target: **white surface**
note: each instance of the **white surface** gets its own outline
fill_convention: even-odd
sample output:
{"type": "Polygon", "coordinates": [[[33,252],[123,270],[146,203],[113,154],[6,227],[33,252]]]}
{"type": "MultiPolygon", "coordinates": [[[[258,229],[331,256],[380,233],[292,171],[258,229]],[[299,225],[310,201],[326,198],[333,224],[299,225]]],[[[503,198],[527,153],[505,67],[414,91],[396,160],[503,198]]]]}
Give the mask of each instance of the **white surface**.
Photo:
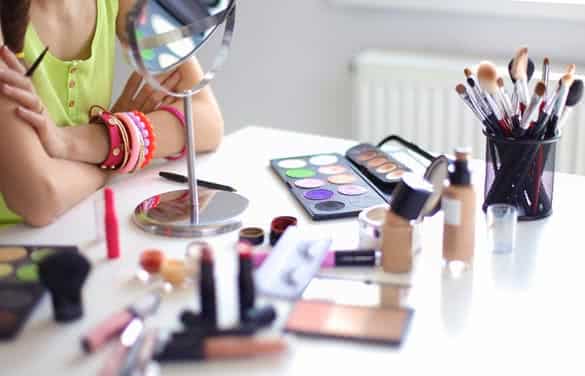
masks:
{"type": "MultiPolygon", "coordinates": [[[[400,349],[327,340],[313,340],[287,336],[291,350],[282,356],[245,360],[186,364],[162,367],[165,375],[207,374],[212,375],[252,374],[273,375],[354,374],[358,373],[416,375],[440,373],[454,375],[485,374],[569,374],[580,373],[585,311],[581,290],[585,283],[585,255],[582,250],[582,215],[585,211],[585,202],[580,198],[585,189],[585,178],[561,174],[557,177],[553,216],[546,220],[519,224],[517,250],[510,255],[494,255],[485,250],[485,225],[483,215],[478,212],[476,257],[473,271],[456,280],[443,275],[441,259],[442,213],[425,223],[424,247],[417,259],[413,276],[385,276],[390,279],[413,284],[407,304],[416,310],[406,341],[400,349]]],[[[161,180],[156,167],[114,183],[121,232],[122,258],[114,262],[105,261],[104,245],[88,250],[87,254],[95,263],[84,292],[86,314],[82,321],[69,325],[55,325],[47,295],[15,342],[0,343],[1,375],[93,375],[99,370],[110,348],[92,356],[82,355],[79,343],[80,336],[104,317],[132,302],[148,290],[132,280],[140,251],[155,246],[181,258],[188,240],[163,238],[142,233],[130,223],[130,214],[137,203],[155,193],[174,189],[179,185],[161,180]]],[[[243,218],[246,226],[260,226],[267,229],[271,218],[277,215],[296,215],[303,229],[318,236],[332,236],[336,249],[356,247],[358,239],[358,223],[354,218],[313,224],[269,168],[269,159],[328,152],[345,152],[354,142],[251,127],[228,136],[218,152],[199,158],[198,170],[201,178],[233,185],[252,201],[243,218]]],[[[40,230],[19,226],[0,232],[1,243],[80,243],[92,238],[94,225],[92,200],[88,199],[51,226],[40,230]]],[[[236,312],[233,246],[237,233],[209,239],[216,250],[221,323],[228,326],[236,312]]],[[[181,308],[196,306],[192,288],[166,295],[160,314],[149,325],[174,326],[181,308]]],[[[369,276],[382,274],[366,270],[332,271],[328,273],[350,276],[369,276]]],[[[185,172],[184,162],[174,162],[159,169],[185,172]]],[[[281,303],[280,323],[285,319],[286,305],[281,303]]]]}

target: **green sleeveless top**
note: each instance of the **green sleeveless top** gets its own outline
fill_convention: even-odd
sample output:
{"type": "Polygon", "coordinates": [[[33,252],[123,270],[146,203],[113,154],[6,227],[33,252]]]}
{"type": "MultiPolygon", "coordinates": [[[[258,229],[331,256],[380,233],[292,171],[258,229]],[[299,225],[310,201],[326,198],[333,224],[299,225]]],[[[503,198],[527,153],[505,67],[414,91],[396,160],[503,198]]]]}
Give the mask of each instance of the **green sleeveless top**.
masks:
{"type": "MultiPolygon", "coordinates": [[[[96,26],[91,46],[91,56],[85,60],[62,61],[55,57],[49,51],[33,76],[33,82],[37,92],[54,122],[59,126],[71,126],[89,123],[88,110],[93,105],[99,105],[105,108],[110,108],[114,75],[115,46],[116,34],[116,22],[118,11],[118,0],[96,0],[97,6],[96,26]]],[[[31,24],[27,30],[25,39],[24,56],[25,61],[30,64],[38,57],[45,48],[31,24]]],[[[7,208],[0,193],[0,225],[18,223],[22,220],[7,208]]]]}

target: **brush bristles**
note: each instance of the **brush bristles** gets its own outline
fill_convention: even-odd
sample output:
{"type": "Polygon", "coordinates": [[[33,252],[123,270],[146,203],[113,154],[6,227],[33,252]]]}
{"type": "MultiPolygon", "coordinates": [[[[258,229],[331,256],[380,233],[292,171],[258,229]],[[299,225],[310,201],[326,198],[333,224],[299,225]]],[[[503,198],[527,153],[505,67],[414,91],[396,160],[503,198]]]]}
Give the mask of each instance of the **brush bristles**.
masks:
{"type": "Polygon", "coordinates": [[[497,84],[499,88],[504,88],[505,84],[504,85],[504,81],[500,76],[497,80],[497,84]]]}
{"type": "Polygon", "coordinates": [[[574,75],[576,72],[576,66],[575,64],[571,64],[567,66],[566,71],[565,73],[568,74],[574,75]]]}
{"type": "Polygon", "coordinates": [[[539,81],[536,86],[535,89],[535,94],[541,97],[545,94],[546,90],[546,86],[544,82],[543,81],[539,81]]]}
{"type": "Polygon", "coordinates": [[[470,68],[465,68],[464,70],[464,74],[466,78],[468,78],[473,75],[473,73],[470,68]]]}
{"type": "Polygon", "coordinates": [[[480,63],[478,70],[478,78],[482,87],[486,89],[488,92],[493,93],[497,90],[497,72],[496,68],[494,64],[488,61],[485,61],[480,63]]]}
{"type": "Polygon", "coordinates": [[[466,93],[466,89],[464,85],[462,84],[458,84],[456,87],[456,92],[460,95],[464,95],[466,93]]]}
{"type": "Polygon", "coordinates": [[[545,65],[550,65],[550,61],[548,57],[545,57],[543,63],[545,65]]]}
{"type": "Polygon", "coordinates": [[[569,93],[566,102],[567,106],[573,107],[574,106],[580,102],[583,96],[584,86],[584,84],[582,80],[575,80],[571,86],[569,90],[569,93]]]}
{"type": "Polygon", "coordinates": [[[563,85],[569,87],[573,84],[574,80],[574,75],[569,73],[568,73],[564,75],[563,76],[561,79],[561,85],[563,85]]]}
{"type": "Polygon", "coordinates": [[[82,255],[76,252],[59,252],[44,259],[39,265],[39,275],[42,282],[49,290],[66,294],[80,289],[87,277],[91,267],[89,261],[82,255]]]}
{"type": "Polygon", "coordinates": [[[528,52],[527,48],[523,48],[519,50],[514,62],[512,69],[512,76],[517,80],[527,80],[528,58],[528,52]]]}

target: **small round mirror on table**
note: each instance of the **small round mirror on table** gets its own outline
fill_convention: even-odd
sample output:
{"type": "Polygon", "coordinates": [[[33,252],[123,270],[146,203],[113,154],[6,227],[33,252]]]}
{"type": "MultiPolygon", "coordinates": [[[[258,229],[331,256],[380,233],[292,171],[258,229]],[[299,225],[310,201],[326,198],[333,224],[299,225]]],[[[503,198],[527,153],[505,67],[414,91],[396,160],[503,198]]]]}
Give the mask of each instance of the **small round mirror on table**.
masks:
{"type": "Polygon", "coordinates": [[[226,60],[234,30],[236,5],[235,0],[138,0],[128,15],[128,46],[132,61],[137,69],[151,86],[169,95],[183,99],[185,119],[189,189],[163,193],[147,199],[138,205],[134,212],[133,221],[144,231],[172,237],[197,237],[221,234],[238,229],[241,225],[238,216],[248,207],[248,199],[236,193],[197,187],[194,121],[192,111],[192,97],[211,82],[218,70],[226,60]],[[156,76],[175,69],[192,58],[196,53],[210,60],[209,68],[195,86],[182,92],[170,92],[157,81],[156,76]],[[203,51],[209,46],[213,46],[215,41],[216,47],[213,56],[209,59],[209,51],[203,51]]]}

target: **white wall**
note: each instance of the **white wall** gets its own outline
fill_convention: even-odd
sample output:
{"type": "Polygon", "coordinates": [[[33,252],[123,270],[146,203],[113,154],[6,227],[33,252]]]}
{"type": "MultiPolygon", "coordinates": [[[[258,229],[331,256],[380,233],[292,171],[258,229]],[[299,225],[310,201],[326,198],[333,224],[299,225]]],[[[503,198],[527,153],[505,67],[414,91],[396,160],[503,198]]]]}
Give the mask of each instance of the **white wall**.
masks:
{"type": "MultiPolygon", "coordinates": [[[[540,61],[545,54],[555,60],[580,62],[581,74],[585,69],[585,52],[583,40],[585,24],[542,20],[527,20],[519,21],[486,16],[466,16],[423,12],[389,11],[339,8],[331,5],[325,0],[244,0],[239,2],[236,36],[229,61],[214,83],[214,90],[222,106],[228,132],[252,123],[272,127],[344,137],[351,136],[351,102],[349,66],[352,56],[367,48],[383,48],[472,55],[484,58],[508,58],[519,45],[528,45],[535,61],[540,61]]],[[[122,64],[118,64],[119,76],[124,76],[128,69],[122,64]]]]}

